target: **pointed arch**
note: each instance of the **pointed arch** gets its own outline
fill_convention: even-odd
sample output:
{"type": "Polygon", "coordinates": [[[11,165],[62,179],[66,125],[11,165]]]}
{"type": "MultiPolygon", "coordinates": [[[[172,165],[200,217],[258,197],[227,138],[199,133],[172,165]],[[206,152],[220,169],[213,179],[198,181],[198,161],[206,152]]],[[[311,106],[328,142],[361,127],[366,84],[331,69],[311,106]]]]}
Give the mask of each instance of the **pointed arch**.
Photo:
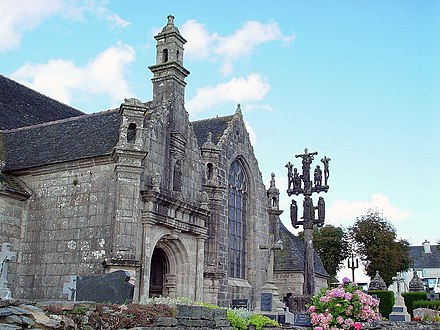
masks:
{"type": "Polygon", "coordinates": [[[247,252],[247,219],[248,197],[248,177],[246,173],[245,168],[240,160],[237,158],[230,164],[228,179],[228,221],[229,243],[229,277],[244,278],[246,277],[247,252]]]}

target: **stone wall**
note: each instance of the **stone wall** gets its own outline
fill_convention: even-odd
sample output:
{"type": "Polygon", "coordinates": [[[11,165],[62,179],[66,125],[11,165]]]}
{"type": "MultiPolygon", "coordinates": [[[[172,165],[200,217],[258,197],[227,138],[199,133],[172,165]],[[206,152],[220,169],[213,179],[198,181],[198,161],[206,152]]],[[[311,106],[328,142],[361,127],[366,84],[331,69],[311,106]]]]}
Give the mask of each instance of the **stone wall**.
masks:
{"type": "MultiPolygon", "coordinates": [[[[286,298],[287,293],[291,293],[295,296],[302,295],[303,285],[303,272],[288,272],[274,272],[274,278],[275,284],[278,288],[279,293],[281,301],[285,296],[286,298]]],[[[315,276],[315,290],[318,291],[322,288],[327,288],[327,281],[324,277],[315,276]]]]}
{"type": "MultiPolygon", "coordinates": [[[[18,200],[3,194],[0,200],[0,247],[2,243],[11,243],[11,252],[17,252],[19,248],[20,238],[20,231],[21,219],[27,216],[25,208],[26,204],[26,201],[18,200]]],[[[16,286],[17,278],[17,262],[10,262],[8,269],[8,287],[12,288],[16,286]]]]}
{"type": "MultiPolygon", "coordinates": [[[[269,259],[266,251],[260,250],[259,246],[263,244],[269,244],[269,217],[267,211],[268,204],[266,190],[250,140],[240,111],[238,111],[218,144],[221,149],[218,166],[218,180],[221,185],[227,187],[229,170],[231,164],[235,159],[239,159],[245,169],[249,187],[247,221],[247,272],[245,281],[232,279],[228,281],[227,275],[223,280],[220,280],[218,305],[229,306],[231,299],[250,299],[251,306],[255,306],[256,300],[260,295],[260,289],[264,283],[269,259]]],[[[228,189],[225,189],[220,204],[224,206],[219,210],[219,222],[217,235],[218,243],[218,258],[219,268],[224,274],[228,274],[228,249],[229,245],[228,228],[228,189]]]]}
{"type": "Polygon", "coordinates": [[[101,262],[109,255],[112,237],[112,220],[114,213],[114,164],[107,164],[82,166],[78,162],[75,167],[71,164],[72,168],[68,169],[63,167],[51,166],[46,172],[20,177],[32,189],[33,194],[28,201],[28,217],[24,217],[22,225],[24,234],[17,260],[19,264],[19,274],[18,284],[13,291],[13,297],[46,299],[51,298],[59,299],[66,298],[62,293],[63,283],[69,282],[69,275],[101,273],[103,269],[101,262]]]}

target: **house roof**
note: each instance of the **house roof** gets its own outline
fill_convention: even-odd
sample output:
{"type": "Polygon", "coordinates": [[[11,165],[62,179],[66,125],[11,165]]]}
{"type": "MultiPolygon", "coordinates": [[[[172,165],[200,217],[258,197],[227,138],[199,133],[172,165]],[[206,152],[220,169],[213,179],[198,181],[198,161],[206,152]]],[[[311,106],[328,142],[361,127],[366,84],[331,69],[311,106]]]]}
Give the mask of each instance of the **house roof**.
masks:
{"type": "Polygon", "coordinates": [[[83,112],[48,97],[4,76],[0,74],[0,130],[13,129],[62,119],[77,116],[83,115],[83,112]]]}
{"type": "MultiPolygon", "coordinates": [[[[304,251],[305,249],[304,242],[288,230],[280,220],[280,237],[283,242],[283,250],[276,250],[274,256],[274,271],[304,271],[304,251]]],[[[325,269],[323,265],[321,260],[316,252],[314,254],[314,263],[315,273],[324,276],[328,277],[329,275],[325,269]]]]}
{"type": "Polygon", "coordinates": [[[218,117],[196,121],[192,121],[193,130],[196,136],[198,144],[200,148],[207,140],[207,136],[210,131],[212,134],[212,142],[217,145],[219,141],[225,132],[230,122],[231,122],[235,115],[230,115],[228,116],[218,117]]]}
{"type": "Polygon", "coordinates": [[[111,154],[118,141],[121,117],[117,110],[111,110],[89,115],[84,115],[61,120],[27,127],[4,131],[0,131],[0,140],[2,140],[4,151],[3,150],[4,171],[16,170],[56,163],[111,154]]]}
{"type": "Polygon", "coordinates": [[[432,268],[440,268],[440,253],[438,249],[438,245],[430,245],[430,249],[431,253],[425,253],[423,246],[410,246],[409,254],[413,262],[413,268],[419,269],[432,268]]]}

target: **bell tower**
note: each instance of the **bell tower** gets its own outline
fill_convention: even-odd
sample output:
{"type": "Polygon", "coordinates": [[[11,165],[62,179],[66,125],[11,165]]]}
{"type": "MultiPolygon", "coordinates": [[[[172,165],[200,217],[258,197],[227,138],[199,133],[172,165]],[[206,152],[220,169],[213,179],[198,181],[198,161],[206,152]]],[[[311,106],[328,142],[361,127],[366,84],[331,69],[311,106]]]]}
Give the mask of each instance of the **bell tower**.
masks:
{"type": "Polygon", "coordinates": [[[157,41],[156,50],[156,64],[149,67],[154,75],[152,79],[153,85],[153,100],[160,102],[169,101],[173,102],[179,99],[183,105],[184,96],[184,89],[186,85],[184,79],[191,73],[183,67],[183,45],[187,42],[181,35],[178,29],[174,24],[174,16],[169,15],[167,24],[160,33],[154,37],[157,41]]]}

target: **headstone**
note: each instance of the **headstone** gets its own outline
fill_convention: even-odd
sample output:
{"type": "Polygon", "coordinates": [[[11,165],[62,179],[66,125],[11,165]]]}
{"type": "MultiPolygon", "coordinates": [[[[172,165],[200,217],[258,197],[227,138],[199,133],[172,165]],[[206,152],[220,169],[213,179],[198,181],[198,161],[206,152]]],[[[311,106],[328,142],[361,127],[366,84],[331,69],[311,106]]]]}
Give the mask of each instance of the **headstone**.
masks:
{"type": "Polygon", "coordinates": [[[261,293],[261,305],[260,309],[261,311],[268,312],[272,311],[272,293],[261,293]]]}
{"type": "Polygon", "coordinates": [[[76,291],[77,277],[79,276],[73,275],[71,277],[70,275],[70,280],[68,283],[64,283],[63,286],[63,294],[66,294],[68,298],[68,300],[76,300],[76,291]]]}
{"type": "Polygon", "coordinates": [[[75,301],[90,301],[111,303],[120,304],[132,302],[134,291],[134,285],[129,283],[130,277],[126,271],[119,270],[114,272],[104,275],[77,276],[75,301]]]}
{"type": "Polygon", "coordinates": [[[413,277],[409,283],[409,291],[412,292],[417,292],[424,291],[424,285],[422,281],[417,274],[417,273],[415,270],[413,273],[413,277]]]}
{"type": "Polygon", "coordinates": [[[311,325],[311,323],[309,315],[305,313],[300,313],[295,315],[294,326],[310,327],[311,325]]]}
{"type": "Polygon", "coordinates": [[[2,244],[2,248],[0,254],[0,299],[12,299],[11,292],[8,287],[8,283],[7,279],[8,273],[8,268],[9,262],[14,262],[16,259],[16,252],[11,252],[11,244],[6,242],[2,244]]]}
{"type": "Polygon", "coordinates": [[[387,290],[387,286],[386,284],[379,274],[379,271],[376,271],[376,275],[375,276],[370,282],[368,289],[368,291],[377,290],[387,290]]]}
{"type": "Polygon", "coordinates": [[[439,300],[439,294],[434,293],[430,292],[428,293],[427,294],[427,300],[431,301],[435,300],[439,300]]]}
{"type": "Polygon", "coordinates": [[[232,299],[231,302],[231,308],[234,309],[239,309],[241,308],[248,309],[248,299],[232,299]]]}
{"type": "Polygon", "coordinates": [[[389,321],[398,321],[407,322],[411,320],[411,318],[408,312],[403,298],[400,291],[400,284],[403,280],[403,278],[399,277],[394,277],[396,278],[392,278],[396,281],[397,285],[397,297],[394,305],[392,309],[392,313],[389,316],[389,321]]]}

